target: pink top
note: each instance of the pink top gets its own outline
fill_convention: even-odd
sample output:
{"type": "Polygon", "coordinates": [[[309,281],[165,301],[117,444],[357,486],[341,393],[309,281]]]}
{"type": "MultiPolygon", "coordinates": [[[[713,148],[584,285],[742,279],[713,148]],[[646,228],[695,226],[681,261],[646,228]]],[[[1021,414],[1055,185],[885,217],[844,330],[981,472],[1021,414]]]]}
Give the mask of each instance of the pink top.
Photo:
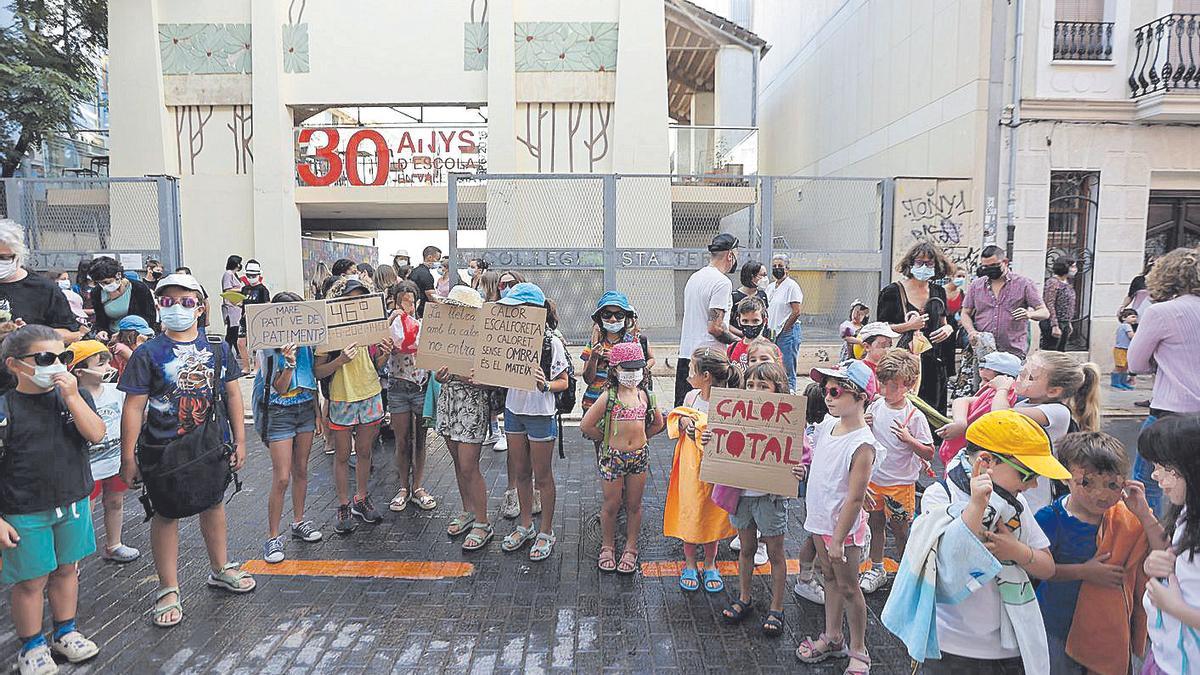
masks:
{"type": "Polygon", "coordinates": [[[1136,373],[1156,372],[1150,405],[1154,408],[1179,413],[1200,413],[1200,374],[1197,370],[1197,352],[1195,338],[1200,329],[1200,296],[1188,294],[1165,302],[1149,305],[1139,319],[1139,325],[1128,350],[1129,371],[1136,373]]]}

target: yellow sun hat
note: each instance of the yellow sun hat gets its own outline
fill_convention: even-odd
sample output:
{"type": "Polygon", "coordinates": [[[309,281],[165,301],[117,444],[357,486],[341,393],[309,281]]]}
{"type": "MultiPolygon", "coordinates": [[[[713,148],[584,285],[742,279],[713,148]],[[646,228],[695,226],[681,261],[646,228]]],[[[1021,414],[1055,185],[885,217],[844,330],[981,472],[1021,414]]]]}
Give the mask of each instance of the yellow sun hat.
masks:
{"type": "Polygon", "coordinates": [[[1052,454],[1051,441],[1045,430],[1032,419],[1014,410],[1002,410],[986,413],[966,429],[966,440],[985,450],[1013,458],[1040,475],[1051,479],[1064,480],[1071,478],[1071,474],[1052,454]]]}
{"type": "Polygon", "coordinates": [[[74,343],[67,347],[67,351],[71,352],[72,358],[69,368],[73,368],[95,355],[101,353],[108,353],[109,349],[101,342],[96,340],[83,340],[74,343]]]}

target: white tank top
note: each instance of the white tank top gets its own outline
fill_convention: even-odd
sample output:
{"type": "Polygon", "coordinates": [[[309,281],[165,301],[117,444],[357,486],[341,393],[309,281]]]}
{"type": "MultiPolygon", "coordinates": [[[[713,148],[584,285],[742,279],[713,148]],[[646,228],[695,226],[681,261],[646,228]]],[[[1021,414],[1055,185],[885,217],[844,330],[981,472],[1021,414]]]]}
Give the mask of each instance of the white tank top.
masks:
{"type": "MultiPolygon", "coordinates": [[[[816,535],[832,535],[849,490],[849,472],[854,453],[864,444],[876,446],[875,438],[869,425],[841,436],[831,434],[840,419],[828,415],[816,428],[811,464],[807,481],[805,530],[816,535]]],[[[876,447],[876,458],[880,453],[876,447]]]]}

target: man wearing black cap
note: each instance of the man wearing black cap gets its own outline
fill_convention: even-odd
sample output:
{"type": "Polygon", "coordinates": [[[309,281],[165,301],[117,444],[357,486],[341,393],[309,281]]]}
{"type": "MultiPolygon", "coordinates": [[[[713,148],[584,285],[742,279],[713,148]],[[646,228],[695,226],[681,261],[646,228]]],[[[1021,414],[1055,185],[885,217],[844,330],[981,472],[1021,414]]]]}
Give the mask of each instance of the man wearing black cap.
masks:
{"type": "Polygon", "coordinates": [[[728,321],[732,300],[732,283],[726,275],[736,271],[738,239],[732,235],[724,233],[716,236],[708,247],[711,257],[710,264],[694,273],[689,279],[684,290],[684,313],[682,322],[675,390],[675,406],[682,405],[683,398],[691,388],[687,381],[691,356],[698,348],[709,347],[724,351],[727,345],[736,341],[741,336],[734,328],[732,333],[728,321]]]}

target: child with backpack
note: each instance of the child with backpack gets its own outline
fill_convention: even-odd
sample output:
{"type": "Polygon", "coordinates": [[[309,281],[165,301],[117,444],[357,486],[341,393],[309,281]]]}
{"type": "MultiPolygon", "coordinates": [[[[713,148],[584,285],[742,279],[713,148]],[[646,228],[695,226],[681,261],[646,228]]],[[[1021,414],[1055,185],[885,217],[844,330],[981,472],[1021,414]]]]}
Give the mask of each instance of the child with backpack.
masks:
{"type": "Polygon", "coordinates": [[[597,302],[592,318],[596,326],[593,332],[593,339],[582,351],[580,357],[584,364],[582,379],[587,387],[581,402],[581,407],[585,414],[609,387],[609,355],[615,346],[622,343],[636,343],[641,346],[648,369],[653,366],[653,357],[646,337],[637,330],[634,311],[626,295],[617,291],[607,291],[597,302]]]}
{"type": "Polygon", "coordinates": [[[102,558],[117,563],[128,563],[140,558],[140,551],[121,542],[123,519],[123,503],[128,487],[119,476],[120,464],[121,418],[125,395],[118,390],[115,382],[117,371],[111,365],[112,354],[100,341],[84,340],[73,343],[68,349],[72,356],[69,368],[78,381],[80,389],[89,393],[94,401],[97,414],[104,420],[106,430],[104,438],[89,449],[90,467],[95,484],[91,495],[92,503],[102,499],[106,540],[102,558]]]}
{"type": "Polygon", "coordinates": [[[397,314],[390,325],[396,348],[388,363],[388,405],[394,438],[396,465],[400,487],[388,506],[391,511],[403,512],[410,501],[423,511],[435,509],[438,503],[423,485],[426,462],[426,435],[423,420],[423,411],[429,372],[415,367],[415,362],[421,322],[415,315],[420,290],[415,283],[406,280],[393,285],[389,291],[397,314]]]}
{"type": "MultiPolygon", "coordinates": [[[[554,417],[558,410],[555,394],[566,391],[570,385],[569,362],[564,344],[557,336],[548,335],[550,354],[545,354],[545,342],[543,348],[542,367],[537,369],[537,391],[509,389],[505,398],[504,429],[508,442],[508,469],[515,475],[520,512],[519,522],[502,543],[502,549],[507,552],[517,551],[532,540],[528,558],[535,562],[545,560],[551,555],[556,539],[552,528],[556,494],[552,464],[555,440],[559,437],[554,417]],[[535,474],[541,497],[542,511],[538,529],[533,526],[533,483],[535,474]]],[[[525,282],[514,286],[497,303],[512,306],[548,307],[548,303],[542,290],[536,284],[525,282]]],[[[548,312],[547,333],[556,327],[552,312],[548,312]]]]}
{"type": "Polygon", "coordinates": [[[104,421],[96,414],[90,393],[81,391],[64,364],[72,359],[56,331],[44,325],[26,325],[9,334],[0,347],[0,362],[16,379],[16,387],[0,396],[2,423],[0,440],[0,583],[12,585],[10,601],[15,633],[22,645],[14,667],[23,675],[41,675],[57,672],[52,651],[75,663],[91,659],[99,652],[97,645],[83,636],[76,624],[78,589],[77,562],[96,550],[88,496],[93,488],[87,446],[101,442],[106,432],[104,421]],[[49,644],[42,632],[43,605],[48,595],[54,629],[49,644]]]}
{"type": "Polygon", "coordinates": [[[645,355],[637,342],[624,342],[613,345],[608,358],[607,387],[584,416],[580,426],[583,433],[599,443],[597,458],[604,500],[600,516],[602,538],[598,566],[601,571],[634,574],[638,569],[638,545],[642,516],[642,501],[649,465],[649,439],[664,429],[665,423],[653,393],[646,388],[647,373],[645,355]],[[625,547],[618,563],[615,553],[616,519],[624,501],[627,524],[625,547]]]}

